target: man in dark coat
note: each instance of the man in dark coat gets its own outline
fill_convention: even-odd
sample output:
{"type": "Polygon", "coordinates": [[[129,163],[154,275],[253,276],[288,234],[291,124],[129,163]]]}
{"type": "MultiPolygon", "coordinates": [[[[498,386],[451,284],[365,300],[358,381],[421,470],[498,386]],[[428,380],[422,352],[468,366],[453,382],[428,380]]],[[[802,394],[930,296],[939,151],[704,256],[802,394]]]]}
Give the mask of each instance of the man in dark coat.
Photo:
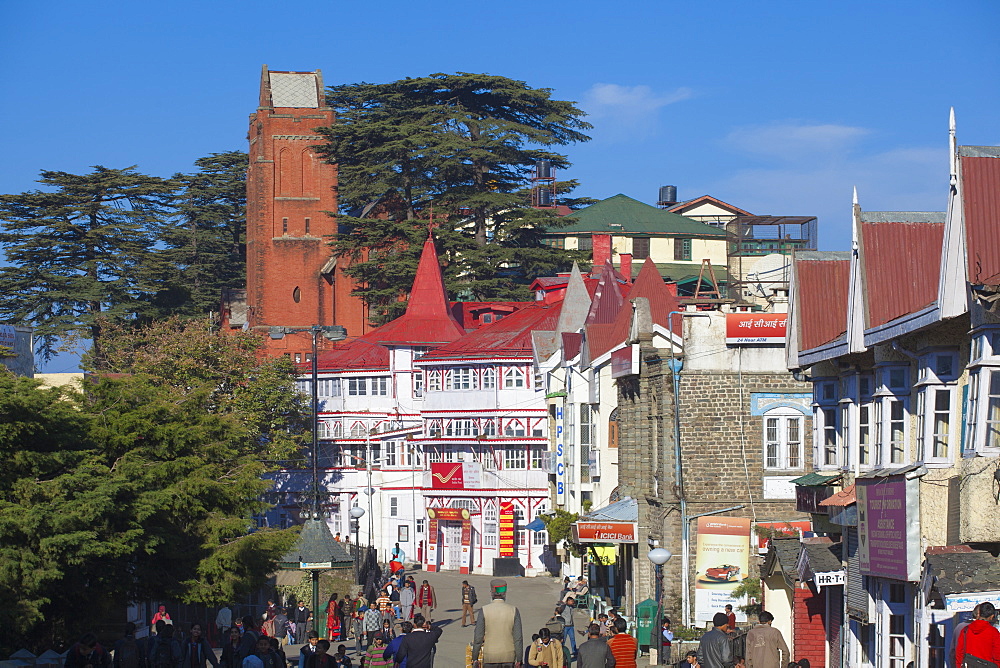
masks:
{"type": "Polygon", "coordinates": [[[397,664],[401,664],[405,661],[408,668],[432,668],[435,646],[442,633],[440,627],[432,627],[424,618],[419,614],[414,617],[414,630],[406,635],[394,657],[397,664]]]}

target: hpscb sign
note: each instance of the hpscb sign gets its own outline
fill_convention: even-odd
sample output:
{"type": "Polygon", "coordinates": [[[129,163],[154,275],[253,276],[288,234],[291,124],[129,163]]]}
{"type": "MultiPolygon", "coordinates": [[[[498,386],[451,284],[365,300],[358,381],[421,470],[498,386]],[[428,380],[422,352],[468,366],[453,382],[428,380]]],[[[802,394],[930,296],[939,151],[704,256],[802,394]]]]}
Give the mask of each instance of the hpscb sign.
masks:
{"type": "Polygon", "coordinates": [[[555,406],[555,437],[556,459],[556,501],[557,505],[565,505],[567,492],[566,487],[566,468],[564,434],[564,410],[562,406],[555,406]]]}
{"type": "Polygon", "coordinates": [[[787,313],[728,313],[726,317],[726,344],[731,345],[776,344],[784,344],[786,340],[787,324],[787,313]]]}

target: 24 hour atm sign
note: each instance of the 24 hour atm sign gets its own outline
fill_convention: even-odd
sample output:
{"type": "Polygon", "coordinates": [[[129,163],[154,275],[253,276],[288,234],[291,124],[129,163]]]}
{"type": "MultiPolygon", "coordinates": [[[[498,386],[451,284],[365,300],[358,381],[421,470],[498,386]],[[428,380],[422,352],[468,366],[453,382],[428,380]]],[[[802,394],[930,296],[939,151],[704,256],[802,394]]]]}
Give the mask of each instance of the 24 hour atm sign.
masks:
{"type": "Polygon", "coordinates": [[[726,344],[731,345],[768,344],[785,344],[787,327],[787,313],[728,313],[726,317],[726,344]]]}

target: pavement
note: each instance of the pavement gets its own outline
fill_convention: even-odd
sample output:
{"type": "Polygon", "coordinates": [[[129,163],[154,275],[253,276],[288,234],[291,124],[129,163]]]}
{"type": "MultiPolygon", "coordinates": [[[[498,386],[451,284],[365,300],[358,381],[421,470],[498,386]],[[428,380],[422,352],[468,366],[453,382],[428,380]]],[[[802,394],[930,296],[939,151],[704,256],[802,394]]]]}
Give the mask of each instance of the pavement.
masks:
{"type": "MultiPolygon", "coordinates": [[[[472,643],[474,629],[472,625],[463,628],[461,624],[461,582],[466,579],[476,590],[478,600],[476,610],[490,601],[489,583],[492,577],[487,575],[462,575],[456,572],[425,573],[421,571],[410,571],[419,585],[425,578],[434,587],[440,606],[435,610],[433,623],[444,630],[439,640],[435,665],[444,668],[465,666],[466,647],[472,643]]],[[[549,577],[521,578],[506,578],[508,585],[507,601],[520,609],[525,646],[530,643],[531,635],[537,632],[552,615],[561,589],[559,580],[549,577]]],[[[577,631],[584,629],[589,620],[588,611],[584,609],[575,611],[575,626],[577,631]]],[[[290,659],[298,657],[300,644],[285,647],[286,656],[290,659]]],[[[344,642],[356,667],[359,663],[354,652],[354,640],[344,642]]],[[[582,637],[577,633],[578,644],[582,637]]]]}

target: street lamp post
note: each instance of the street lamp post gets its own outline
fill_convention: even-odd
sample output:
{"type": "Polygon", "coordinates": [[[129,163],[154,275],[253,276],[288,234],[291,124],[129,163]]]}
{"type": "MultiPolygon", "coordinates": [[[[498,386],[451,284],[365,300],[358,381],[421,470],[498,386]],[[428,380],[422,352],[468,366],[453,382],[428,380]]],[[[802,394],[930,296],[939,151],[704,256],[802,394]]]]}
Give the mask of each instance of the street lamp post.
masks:
{"type": "Polygon", "coordinates": [[[654,564],[656,581],[655,596],[657,611],[653,627],[657,639],[655,645],[657,649],[657,664],[662,665],[666,664],[664,652],[662,624],[663,608],[662,600],[663,594],[663,565],[674,555],[668,550],[661,547],[656,547],[647,554],[649,561],[654,564]]]}
{"type": "Polygon", "coordinates": [[[353,506],[349,512],[351,520],[351,528],[353,528],[355,534],[354,549],[355,573],[355,580],[358,580],[360,567],[359,557],[360,551],[359,541],[360,519],[365,513],[365,510],[359,506],[353,506]]]}

